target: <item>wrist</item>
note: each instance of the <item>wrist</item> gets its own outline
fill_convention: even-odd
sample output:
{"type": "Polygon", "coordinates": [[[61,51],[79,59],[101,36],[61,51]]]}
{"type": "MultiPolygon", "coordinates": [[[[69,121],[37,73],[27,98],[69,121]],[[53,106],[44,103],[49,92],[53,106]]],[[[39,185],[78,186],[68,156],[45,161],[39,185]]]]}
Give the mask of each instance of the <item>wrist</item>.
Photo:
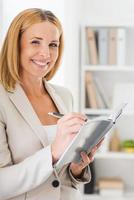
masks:
{"type": "Polygon", "coordinates": [[[79,169],[75,170],[71,168],[70,169],[71,174],[72,172],[73,177],[77,179],[81,179],[82,178],[84,173],[84,169],[77,170],[79,169]]]}
{"type": "Polygon", "coordinates": [[[51,146],[52,162],[54,165],[58,160],[58,155],[56,155],[55,151],[56,153],[55,148],[53,143],[51,146]]]}

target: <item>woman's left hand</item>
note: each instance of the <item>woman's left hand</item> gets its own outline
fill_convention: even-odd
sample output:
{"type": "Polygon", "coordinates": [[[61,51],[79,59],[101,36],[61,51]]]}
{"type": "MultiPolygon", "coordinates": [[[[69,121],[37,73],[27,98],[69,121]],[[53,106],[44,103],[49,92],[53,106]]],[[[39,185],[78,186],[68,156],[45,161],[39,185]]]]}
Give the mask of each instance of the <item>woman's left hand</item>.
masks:
{"type": "Polygon", "coordinates": [[[71,172],[75,178],[80,178],[82,176],[84,168],[85,169],[92,161],[93,163],[94,157],[94,156],[97,150],[101,145],[104,139],[104,137],[92,150],[90,153],[90,154],[87,155],[85,152],[81,152],[81,154],[82,160],[78,163],[74,163],[73,161],[70,165],[70,168],[71,172]]]}

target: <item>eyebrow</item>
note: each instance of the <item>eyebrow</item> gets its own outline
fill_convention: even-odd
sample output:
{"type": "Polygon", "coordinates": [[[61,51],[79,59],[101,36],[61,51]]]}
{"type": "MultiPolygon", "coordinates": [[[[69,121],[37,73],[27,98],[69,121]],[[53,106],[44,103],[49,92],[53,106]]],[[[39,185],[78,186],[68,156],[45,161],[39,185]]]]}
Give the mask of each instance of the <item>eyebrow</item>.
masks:
{"type": "Polygon", "coordinates": [[[31,39],[35,39],[42,40],[44,39],[39,37],[34,37],[31,39]]]}
{"type": "MultiPolygon", "coordinates": [[[[43,40],[43,38],[38,37],[34,37],[30,40],[34,39],[43,40]]],[[[50,42],[55,42],[59,43],[59,40],[53,40],[50,42]]]]}

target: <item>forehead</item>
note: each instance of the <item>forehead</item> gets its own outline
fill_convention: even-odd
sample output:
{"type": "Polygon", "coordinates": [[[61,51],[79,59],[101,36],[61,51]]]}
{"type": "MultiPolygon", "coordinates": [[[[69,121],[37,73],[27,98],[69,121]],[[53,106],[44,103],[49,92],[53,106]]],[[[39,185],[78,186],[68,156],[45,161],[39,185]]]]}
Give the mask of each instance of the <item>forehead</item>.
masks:
{"type": "Polygon", "coordinates": [[[60,36],[60,33],[57,27],[53,23],[46,21],[45,22],[37,23],[32,25],[27,29],[26,29],[22,35],[22,37],[25,37],[30,39],[36,37],[40,37],[49,39],[53,39],[58,40],[60,36]]]}

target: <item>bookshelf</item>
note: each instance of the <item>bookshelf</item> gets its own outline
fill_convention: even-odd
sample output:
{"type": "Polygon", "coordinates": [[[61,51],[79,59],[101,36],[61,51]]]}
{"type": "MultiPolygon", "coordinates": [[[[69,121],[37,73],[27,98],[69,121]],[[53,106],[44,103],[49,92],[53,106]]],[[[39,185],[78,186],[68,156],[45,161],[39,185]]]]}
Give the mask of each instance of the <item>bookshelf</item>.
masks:
{"type": "MultiPolygon", "coordinates": [[[[113,197],[108,197],[110,198],[104,197],[99,197],[98,195],[94,195],[90,196],[90,199],[88,195],[85,195],[83,199],[84,200],[113,200],[113,197]]],[[[133,197],[131,197],[128,195],[130,194],[126,195],[123,197],[116,197],[118,198],[114,197],[114,200],[133,200],[133,197]]]]}
{"type": "MultiPolygon", "coordinates": [[[[115,107],[119,105],[119,103],[124,101],[128,102],[128,107],[124,112],[124,114],[118,121],[115,128],[118,130],[118,134],[120,141],[120,145],[125,140],[134,139],[134,87],[134,51],[133,47],[134,37],[134,26],[123,26],[119,24],[104,25],[90,24],[86,24],[81,27],[81,38],[80,53],[81,57],[80,72],[80,111],[86,114],[91,118],[96,116],[105,115],[109,115],[115,107]],[[113,34],[115,38],[116,44],[111,44],[110,38],[110,34],[113,34]],[[104,43],[100,39],[103,33],[106,38],[105,45],[100,43],[104,43]],[[87,33],[87,27],[90,31],[89,36],[87,33]],[[100,51],[108,52],[104,55],[100,51]],[[122,34],[122,38],[120,40],[120,34],[122,34]],[[120,52],[120,48],[124,50],[120,52]],[[105,58],[101,58],[101,56],[105,56],[105,58]]],[[[119,177],[123,180],[124,186],[124,191],[123,196],[114,196],[114,199],[123,200],[128,200],[134,199],[134,189],[134,185],[132,177],[134,174],[131,167],[134,167],[134,153],[127,153],[122,149],[118,152],[109,150],[109,145],[111,137],[116,129],[113,129],[106,137],[103,145],[95,157],[95,175],[96,183],[99,178],[107,176],[114,177],[119,177]],[[128,171],[125,173],[126,169],[128,171]],[[121,167],[123,166],[127,168],[121,167]]],[[[102,196],[98,194],[92,194],[88,195],[83,195],[83,200],[93,200],[113,199],[113,196],[102,196]]]]}

